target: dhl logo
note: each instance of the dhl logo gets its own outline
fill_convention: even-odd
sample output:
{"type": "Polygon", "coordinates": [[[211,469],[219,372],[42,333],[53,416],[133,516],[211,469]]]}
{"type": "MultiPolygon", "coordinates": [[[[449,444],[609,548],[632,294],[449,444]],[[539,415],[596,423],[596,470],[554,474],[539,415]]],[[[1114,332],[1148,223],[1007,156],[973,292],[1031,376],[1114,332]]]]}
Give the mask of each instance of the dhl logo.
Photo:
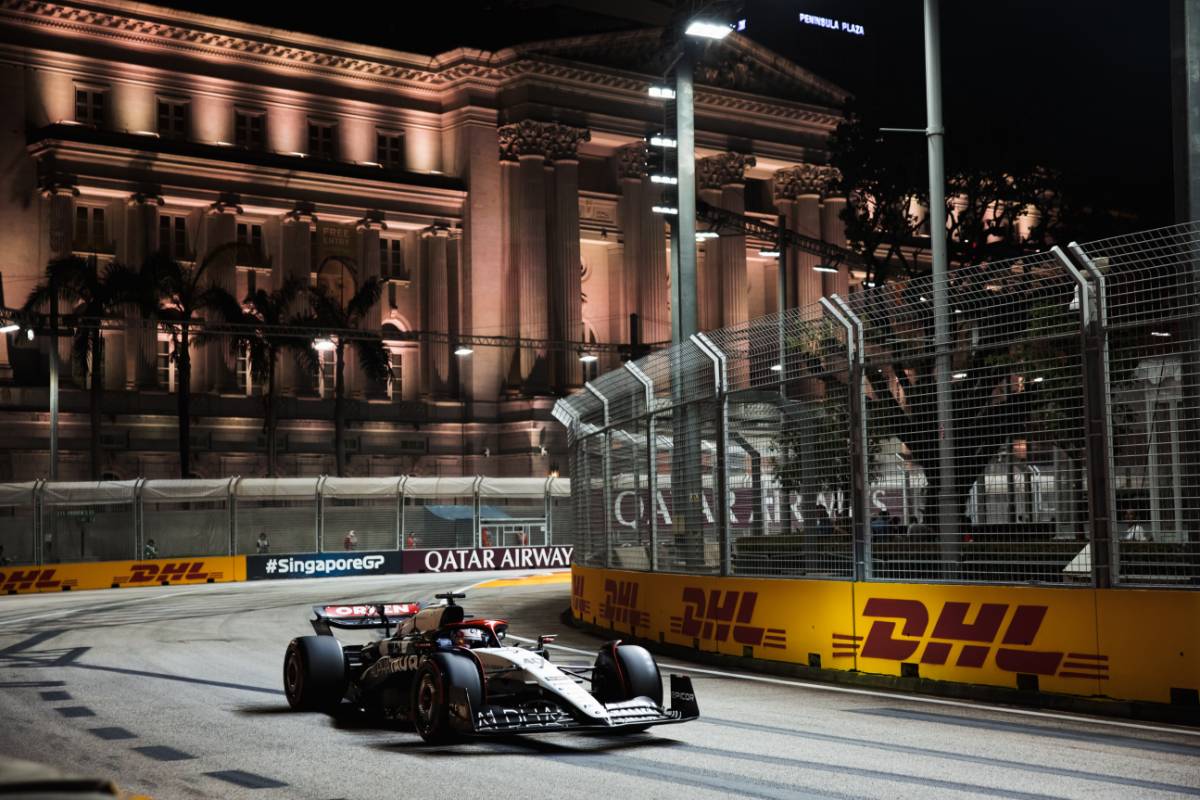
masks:
{"type": "Polygon", "coordinates": [[[222,572],[204,572],[205,561],[190,562],[184,561],[179,563],[169,562],[161,565],[150,563],[135,563],[130,568],[131,574],[113,577],[113,583],[134,585],[156,582],[164,583],[184,581],[203,581],[220,579],[222,572]]]}
{"type": "Polygon", "coordinates": [[[584,597],[585,581],[585,576],[576,574],[572,576],[572,586],[571,603],[573,612],[577,615],[582,616],[586,614],[590,614],[591,606],[591,601],[584,597]]]}
{"type": "Polygon", "coordinates": [[[706,594],[704,589],[697,587],[687,587],[682,590],[683,616],[671,617],[671,629],[673,633],[699,639],[725,643],[731,636],[734,642],[745,645],[782,649],[786,648],[786,630],[750,625],[759,593],[748,592],[711,590],[706,594]]]}
{"type": "Polygon", "coordinates": [[[981,603],[972,621],[967,621],[972,604],[967,602],[945,602],[926,642],[930,619],[929,611],[921,601],[907,599],[869,598],[862,616],[876,618],[859,650],[863,637],[834,633],[832,646],[835,658],[858,656],[907,662],[921,649],[920,664],[947,665],[956,645],[959,649],[953,665],[976,669],[985,666],[1003,626],[1004,631],[994,655],[994,666],[1008,672],[1060,677],[1106,680],[1107,655],[1031,649],[1049,608],[1038,605],[1016,605],[1006,627],[1010,603],[981,603]],[[897,624],[894,620],[901,620],[900,638],[895,635],[897,624]]]}
{"type": "Polygon", "coordinates": [[[648,626],[649,622],[649,613],[639,609],[637,601],[639,585],[636,581],[616,581],[607,578],[604,584],[605,598],[600,607],[599,616],[614,623],[628,623],[632,628],[648,626]]]}
{"type": "Polygon", "coordinates": [[[69,588],[77,584],[78,580],[62,580],[55,577],[56,569],[52,568],[36,568],[27,570],[14,569],[6,573],[0,571],[0,593],[13,593],[35,589],[41,591],[59,588],[69,588]]]}

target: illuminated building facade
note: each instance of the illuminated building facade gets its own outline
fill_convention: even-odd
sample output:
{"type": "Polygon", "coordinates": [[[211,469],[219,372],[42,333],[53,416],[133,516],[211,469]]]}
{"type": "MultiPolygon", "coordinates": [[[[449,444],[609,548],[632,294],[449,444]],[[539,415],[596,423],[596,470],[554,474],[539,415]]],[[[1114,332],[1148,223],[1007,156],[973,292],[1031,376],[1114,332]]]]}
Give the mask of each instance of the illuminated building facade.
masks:
{"type": "MultiPolygon", "coordinates": [[[[668,258],[665,220],[651,211],[659,190],[646,173],[644,138],[660,129],[664,104],[646,91],[665,64],[660,30],[561,39],[488,52],[460,49],[433,58],[140,4],[105,0],[76,5],[0,0],[0,157],[5,177],[0,206],[0,273],[7,307],[20,307],[50,260],[72,254],[137,265],[156,249],[187,262],[237,240],[259,255],[229,254],[213,261],[210,280],[238,296],[294,278],[308,283],[332,257],[387,286],[365,327],[388,336],[393,379],[376,386],[347,363],[349,475],[422,474],[544,475],[566,466],[563,431],[549,416],[554,399],[620,362],[604,345],[629,342],[631,314],[644,344],[669,339],[668,258]],[[456,357],[454,342],[467,337],[498,337],[456,357]],[[600,360],[583,363],[593,344],[600,360]]],[[[828,197],[827,138],[840,119],[843,90],[736,34],[711,47],[697,71],[697,195],[709,203],[840,244],[842,199],[828,197]]],[[[169,337],[129,312],[105,334],[103,419],[104,477],[177,476],[174,360],[169,337]]],[[[264,474],[262,406],[244,358],[212,343],[193,348],[193,471],[203,477],[264,474]]],[[[0,480],[28,480],[48,475],[46,343],[8,334],[0,344],[0,480]]],[[[728,234],[699,244],[700,327],[729,325],[775,310],[777,259],[758,253],[771,243],[728,234]]],[[[280,473],[289,476],[333,472],[329,355],[320,369],[311,372],[286,357],[281,364],[280,473]]],[[[86,376],[65,367],[59,479],[89,479],[86,376]]],[[[788,304],[805,304],[848,285],[847,273],[817,273],[815,256],[788,252],[783,258],[794,288],[788,304]]]]}

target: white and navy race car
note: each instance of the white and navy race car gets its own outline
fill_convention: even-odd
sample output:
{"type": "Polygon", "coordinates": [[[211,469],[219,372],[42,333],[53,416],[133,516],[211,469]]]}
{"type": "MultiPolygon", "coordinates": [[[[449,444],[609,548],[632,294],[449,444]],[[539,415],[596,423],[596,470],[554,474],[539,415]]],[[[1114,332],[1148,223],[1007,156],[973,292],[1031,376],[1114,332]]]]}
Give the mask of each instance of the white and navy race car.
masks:
{"type": "Polygon", "coordinates": [[[505,646],[506,620],[468,617],[455,600],[465,595],[449,593],[435,596],[443,603],[422,608],[416,603],[372,603],[349,606],[313,606],[315,636],[296,637],[287,648],[283,669],[285,693],[292,709],[334,711],[345,702],[394,720],[410,720],[425,741],[442,742],[473,735],[590,730],[640,731],[652,725],[682,722],[699,717],[699,710],[689,677],[670,675],[671,707],[663,707],[663,681],[654,657],[642,647],[612,640],[601,647],[593,664],[559,664],[550,662],[546,648],[553,636],[540,636],[535,644],[524,647],[505,646]],[[363,645],[342,645],[331,629],[383,629],[383,638],[363,645]]]}

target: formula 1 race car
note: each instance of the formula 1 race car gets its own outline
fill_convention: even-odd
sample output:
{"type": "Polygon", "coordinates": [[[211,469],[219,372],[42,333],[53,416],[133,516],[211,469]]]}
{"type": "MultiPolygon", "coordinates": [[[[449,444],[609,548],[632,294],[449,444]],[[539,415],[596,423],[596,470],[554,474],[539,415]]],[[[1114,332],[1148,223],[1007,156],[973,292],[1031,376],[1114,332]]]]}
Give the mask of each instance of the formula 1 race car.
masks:
{"type": "Polygon", "coordinates": [[[663,707],[663,682],[655,658],[643,647],[612,641],[602,645],[593,664],[551,664],[546,648],[554,636],[543,636],[527,647],[505,646],[506,620],[468,617],[455,600],[465,595],[450,593],[435,596],[444,602],[423,609],[416,603],[372,603],[348,606],[313,606],[315,636],[298,637],[289,643],[283,665],[284,690],[292,709],[334,712],[344,701],[392,720],[410,720],[424,740],[442,742],[473,735],[590,730],[640,731],[652,725],[682,722],[699,717],[699,710],[689,677],[670,675],[671,708],[663,707]],[[341,644],[331,629],[383,629],[382,639],[361,645],[341,644]]]}

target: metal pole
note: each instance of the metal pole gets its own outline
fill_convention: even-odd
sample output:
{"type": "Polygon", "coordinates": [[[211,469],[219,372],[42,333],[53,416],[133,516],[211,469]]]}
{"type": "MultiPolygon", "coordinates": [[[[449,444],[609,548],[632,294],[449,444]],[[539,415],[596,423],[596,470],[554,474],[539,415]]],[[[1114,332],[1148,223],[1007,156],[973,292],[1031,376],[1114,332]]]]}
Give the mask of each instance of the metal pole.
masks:
{"type": "Polygon", "coordinates": [[[777,339],[779,375],[779,394],[786,397],[785,330],[785,321],[784,316],[787,306],[786,294],[788,289],[787,285],[786,266],[787,261],[784,240],[782,233],[785,223],[781,216],[780,223],[780,233],[778,238],[777,275],[776,287],[777,295],[777,339]]]}
{"type": "Polygon", "coordinates": [[[672,343],[677,344],[686,341],[698,331],[696,265],[695,124],[694,112],[693,47],[685,36],[680,44],[681,54],[675,69],[676,136],[678,212],[671,227],[672,269],[672,343]]]}
{"type": "Polygon", "coordinates": [[[1171,55],[1171,69],[1173,112],[1175,194],[1176,222],[1184,223],[1200,218],[1200,155],[1195,142],[1200,138],[1200,0],[1171,0],[1170,9],[1171,55]]]}
{"type": "MultiPolygon", "coordinates": [[[[939,538],[944,562],[952,555],[957,563],[956,512],[953,427],[951,385],[950,311],[948,299],[948,273],[945,216],[945,188],[939,30],[939,0],[924,0],[925,47],[929,189],[929,227],[931,242],[935,337],[936,418],[938,425],[939,480],[938,503],[939,538]]],[[[957,564],[950,565],[943,563],[942,577],[955,577],[957,564]]]]}
{"type": "Polygon", "coordinates": [[[59,406],[58,321],[58,300],[57,287],[52,285],[51,289],[50,312],[50,319],[51,339],[49,349],[50,454],[49,479],[55,482],[58,478],[58,428],[59,406]]]}

